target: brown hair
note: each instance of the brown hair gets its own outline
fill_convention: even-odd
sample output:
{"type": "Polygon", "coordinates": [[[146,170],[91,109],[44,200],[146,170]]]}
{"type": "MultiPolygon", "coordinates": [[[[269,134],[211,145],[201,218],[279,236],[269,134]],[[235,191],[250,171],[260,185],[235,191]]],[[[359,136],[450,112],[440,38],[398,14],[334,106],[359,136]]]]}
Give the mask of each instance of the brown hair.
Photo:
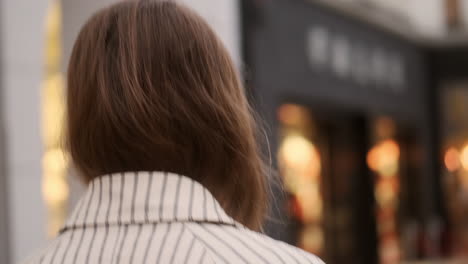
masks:
{"type": "Polygon", "coordinates": [[[267,200],[264,166],[256,139],[256,126],[240,80],[230,57],[220,41],[204,20],[187,8],[170,1],[125,1],[102,10],[92,17],[82,29],[75,44],[68,69],[67,143],[72,160],[87,182],[98,176],[117,172],[134,171],[165,171],[185,175],[198,181],[208,188],[231,216],[248,227],[259,230],[265,213],[267,200]]]}

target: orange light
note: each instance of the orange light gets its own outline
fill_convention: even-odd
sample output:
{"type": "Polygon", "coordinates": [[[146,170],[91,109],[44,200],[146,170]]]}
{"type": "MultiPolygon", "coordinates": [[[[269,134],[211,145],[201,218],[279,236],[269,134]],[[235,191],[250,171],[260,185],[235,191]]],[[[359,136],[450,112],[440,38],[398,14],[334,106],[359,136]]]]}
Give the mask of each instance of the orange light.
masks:
{"type": "Polygon", "coordinates": [[[399,246],[398,239],[395,237],[391,236],[386,239],[385,239],[380,247],[380,251],[382,255],[381,258],[381,263],[386,264],[391,264],[400,263],[401,253],[401,251],[399,246]]]}
{"type": "Polygon", "coordinates": [[[460,160],[461,164],[465,170],[468,170],[468,144],[464,146],[461,152],[460,156],[460,160]]]}
{"type": "Polygon", "coordinates": [[[376,199],[380,207],[385,208],[395,208],[398,197],[398,190],[397,181],[393,178],[383,178],[378,181],[377,182],[375,188],[375,193],[376,199]]]}
{"type": "Polygon", "coordinates": [[[459,151],[456,148],[452,147],[448,149],[445,154],[444,160],[446,168],[451,172],[453,172],[459,169],[461,164],[460,163],[460,155],[459,151]]]}
{"type": "Polygon", "coordinates": [[[324,243],[324,235],[322,230],[320,226],[314,225],[307,225],[303,230],[300,236],[300,247],[309,252],[313,253],[318,254],[322,251],[324,243]]]}
{"type": "Polygon", "coordinates": [[[321,222],[322,216],[323,204],[319,189],[320,187],[318,182],[309,182],[311,183],[299,185],[298,190],[296,195],[297,201],[302,209],[302,221],[308,223],[316,222],[314,223],[321,222]]]}
{"type": "Polygon", "coordinates": [[[280,166],[283,172],[282,174],[285,180],[286,189],[293,193],[297,193],[298,188],[308,182],[318,180],[321,170],[321,161],[319,153],[315,145],[306,138],[300,135],[293,135],[295,134],[286,136],[282,143],[278,154],[279,158],[280,166]]]}
{"type": "Polygon", "coordinates": [[[368,167],[377,172],[383,176],[393,176],[397,173],[399,168],[399,164],[400,150],[398,144],[393,140],[385,140],[373,147],[369,152],[367,158],[368,167]]]}
{"type": "Polygon", "coordinates": [[[381,138],[386,138],[391,137],[395,134],[396,126],[394,121],[390,118],[386,117],[381,117],[383,118],[379,118],[376,123],[376,128],[377,136],[381,138]]]}
{"type": "Polygon", "coordinates": [[[278,119],[283,123],[289,125],[295,125],[303,123],[305,116],[307,116],[307,110],[304,108],[300,106],[292,104],[283,104],[278,110],[278,119]]]}
{"type": "Polygon", "coordinates": [[[296,135],[287,136],[284,140],[280,150],[281,155],[284,160],[289,166],[298,167],[305,167],[311,162],[314,157],[316,152],[315,147],[309,140],[302,136],[296,135]]]}

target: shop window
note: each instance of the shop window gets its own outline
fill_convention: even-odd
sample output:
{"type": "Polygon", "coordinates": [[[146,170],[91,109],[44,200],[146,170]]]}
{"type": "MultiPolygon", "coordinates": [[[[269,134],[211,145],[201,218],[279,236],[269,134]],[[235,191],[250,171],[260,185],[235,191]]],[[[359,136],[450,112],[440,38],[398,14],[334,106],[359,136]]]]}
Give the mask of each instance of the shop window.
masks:
{"type": "Polygon", "coordinates": [[[297,245],[308,251],[319,255],[323,255],[324,239],[324,234],[322,226],[323,214],[323,205],[321,191],[321,154],[318,149],[313,138],[313,125],[310,114],[306,109],[297,105],[285,104],[279,108],[278,115],[282,125],[281,132],[280,146],[278,157],[280,170],[287,191],[290,195],[289,206],[289,212],[299,226],[298,240],[297,245]]]}
{"type": "Polygon", "coordinates": [[[381,264],[388,264],[399,263],[401,258],[401,247],[399,234],[398,221],[400,189],[400,181],[399,177],[400,169],[400,145],[395,139],[395,124],[390,118],[380,118],[375,121],[372,138],[374,143],[367,156],[367,163],[374,176],[374,195],[376,203],[375,207],[377,223],[377,232],[379,244],[378,251],[381,264]]]}
{"type": "Polygon", "coordinates": [[[398,264],[405,260],[419,260],[422,256],[420,244],[421,235],[419,231],[421,226],[417,195],[422,166],[421,147],[416,131],[406,127],[389,117],[327,109],[311,108],[301,105],[287,103],[278,107],[279,135],[278,165],[287,193],[288,200],[285,206],[292,223],[288,225],[289,231],[293,238],[292,243],[323,258],[328,263],[345,263],[351,259],[358,263],[398,264]]]}
{"type": "Polygon", "coordinates": [[[466,103],[468,99],[468,82],[460,82],[446,85],[442,91],[441,101],[442,109],[442,148],[441,158],[444,166],[442,173],[442,183],[445,201],[444,205],[447,215],[447,221],[449,225],[449,233],[445,245],[450,256],[468,258],[468,106],[466,103]]]}

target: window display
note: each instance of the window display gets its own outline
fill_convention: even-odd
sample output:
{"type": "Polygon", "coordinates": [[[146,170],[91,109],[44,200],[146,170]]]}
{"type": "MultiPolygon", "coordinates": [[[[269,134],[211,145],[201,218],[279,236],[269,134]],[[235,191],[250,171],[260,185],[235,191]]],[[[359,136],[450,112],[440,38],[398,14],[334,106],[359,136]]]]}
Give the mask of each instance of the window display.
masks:
{"type": "Polygon", "coordinates": [[[466,103],[468,99],[468,83],[464,82],[447,85],[442,91],[441,101],[442,109],[442,142],[443,152],[441,156],[444,164],[442,180],[445,197],[445,202],[450,230],[449,239],[449,254],[458,257],[468,257],[468,107],[466,103]]]}
{"type": "Polygon", "coordinates": [[[287,211],[294,222],[295,245],[320,256],[328,263],[344,263],[348,258],[367,263],[395,264],[405,260],[416,260],[422,256],[420,243],[421,235],[419,231],[421,225],[417,205],[417,181],[421,171],[420,157],[416,147],[418,143],[414,136],[414,131],[406,129],[389,117],[375,117],[331,111],[313,111],[307,107],[295,104],[282,104],[277,111],[280,124],[278,159],[279,170],[288,193],[287,211]]]}

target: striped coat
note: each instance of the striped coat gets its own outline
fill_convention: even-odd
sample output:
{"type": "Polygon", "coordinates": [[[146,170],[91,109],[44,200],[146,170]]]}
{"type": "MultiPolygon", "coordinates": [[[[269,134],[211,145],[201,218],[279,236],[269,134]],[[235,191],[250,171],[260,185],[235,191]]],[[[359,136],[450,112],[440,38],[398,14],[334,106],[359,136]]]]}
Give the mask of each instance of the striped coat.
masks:
{"type": "Polygon", "coordinates": [[[207,189],[189,178],[169,173],[150,172],[116,174],[100,177],[93,181],[58,236],[44,251],[24,263],[29,264],[126,263],[297,263],[323,264],[323,262],[316,257],[301,250],[247,229],[227,215],[207,189]]]}

